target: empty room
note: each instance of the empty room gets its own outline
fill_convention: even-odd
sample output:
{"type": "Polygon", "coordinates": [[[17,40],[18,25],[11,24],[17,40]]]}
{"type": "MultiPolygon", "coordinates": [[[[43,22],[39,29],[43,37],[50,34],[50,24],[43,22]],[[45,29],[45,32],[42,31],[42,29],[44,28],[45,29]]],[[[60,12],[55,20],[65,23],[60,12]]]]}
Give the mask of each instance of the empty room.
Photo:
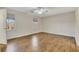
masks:
{"type": "Polygon", "coordinates": [[[0,8],[0,51],[3,52],[78,52],[79,50],[79,35],[78,37],[79,33],[78,34],[79,30],[79,8],[69,7],[2,7],[4,8],[0,8]]]}

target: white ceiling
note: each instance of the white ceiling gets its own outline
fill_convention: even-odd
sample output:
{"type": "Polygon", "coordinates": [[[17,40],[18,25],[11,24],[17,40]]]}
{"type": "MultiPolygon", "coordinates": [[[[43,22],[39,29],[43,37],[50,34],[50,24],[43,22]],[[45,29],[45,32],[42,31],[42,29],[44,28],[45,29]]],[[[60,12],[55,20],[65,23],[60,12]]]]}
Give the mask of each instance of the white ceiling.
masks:
{"type": "Polygon", "coordinates": [[[75,11],[76,8],[70,7],[44,7],[48,9],[48,12],[45,14],[38,15],[36,14],[31,13],[31,9],[32,10],[36,7],[8,7],[8,9],[10,9],[22,12],[27,13],[30,15],[35,16],[44,17],[53,15],[62,14],[63,13],[75,11]]]}

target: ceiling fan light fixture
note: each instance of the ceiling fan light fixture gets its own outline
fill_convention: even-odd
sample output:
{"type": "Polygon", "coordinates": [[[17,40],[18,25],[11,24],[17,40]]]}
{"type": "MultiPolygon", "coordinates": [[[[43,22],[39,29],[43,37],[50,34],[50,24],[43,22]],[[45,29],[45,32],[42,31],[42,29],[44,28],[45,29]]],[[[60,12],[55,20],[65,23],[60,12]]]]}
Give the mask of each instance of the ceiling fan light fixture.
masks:
{"type": "Polygon", "coordinates": [[[32,10],[32,13],[37,14],[42,14],[47,12],[47,9],[43,7],[37,7],[36,9],[32,10]]]}

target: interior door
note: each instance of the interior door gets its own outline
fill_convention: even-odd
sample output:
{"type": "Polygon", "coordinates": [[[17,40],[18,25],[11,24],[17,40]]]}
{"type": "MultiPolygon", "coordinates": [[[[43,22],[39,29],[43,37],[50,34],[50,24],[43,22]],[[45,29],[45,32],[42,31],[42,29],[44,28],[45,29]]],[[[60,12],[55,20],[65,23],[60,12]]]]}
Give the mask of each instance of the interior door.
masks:
{"type": "Polygon", "coordinates": [[[7,44],[6,33],[6,22],[7,10],[5,9],[0,9],[0,44],[7,44]]]}

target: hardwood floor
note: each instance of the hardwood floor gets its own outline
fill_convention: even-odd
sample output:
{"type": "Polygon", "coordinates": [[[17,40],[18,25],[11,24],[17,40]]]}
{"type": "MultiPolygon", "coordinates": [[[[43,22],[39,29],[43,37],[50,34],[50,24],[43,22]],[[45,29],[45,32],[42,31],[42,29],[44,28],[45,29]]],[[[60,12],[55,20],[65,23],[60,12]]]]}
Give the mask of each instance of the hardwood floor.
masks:
{"type": "Polygon", "coordinates": [[[0,52],[4,52],[6,48],[6,44],[0,44],[0,52]]]}
{"type": "Polygon", "coordinates": [[[79,49],[77,46],[76,48],[75,39],[74,38],[65,36],[58,35],[45,33],[38,33],[33,35],[27,36],[22,37],[9,40],[8,39],[8,44],[6,50],[4,51],[9,52],[37,52],[35,51],[42,52],[74,52],[79,51],[79,49]]]}

